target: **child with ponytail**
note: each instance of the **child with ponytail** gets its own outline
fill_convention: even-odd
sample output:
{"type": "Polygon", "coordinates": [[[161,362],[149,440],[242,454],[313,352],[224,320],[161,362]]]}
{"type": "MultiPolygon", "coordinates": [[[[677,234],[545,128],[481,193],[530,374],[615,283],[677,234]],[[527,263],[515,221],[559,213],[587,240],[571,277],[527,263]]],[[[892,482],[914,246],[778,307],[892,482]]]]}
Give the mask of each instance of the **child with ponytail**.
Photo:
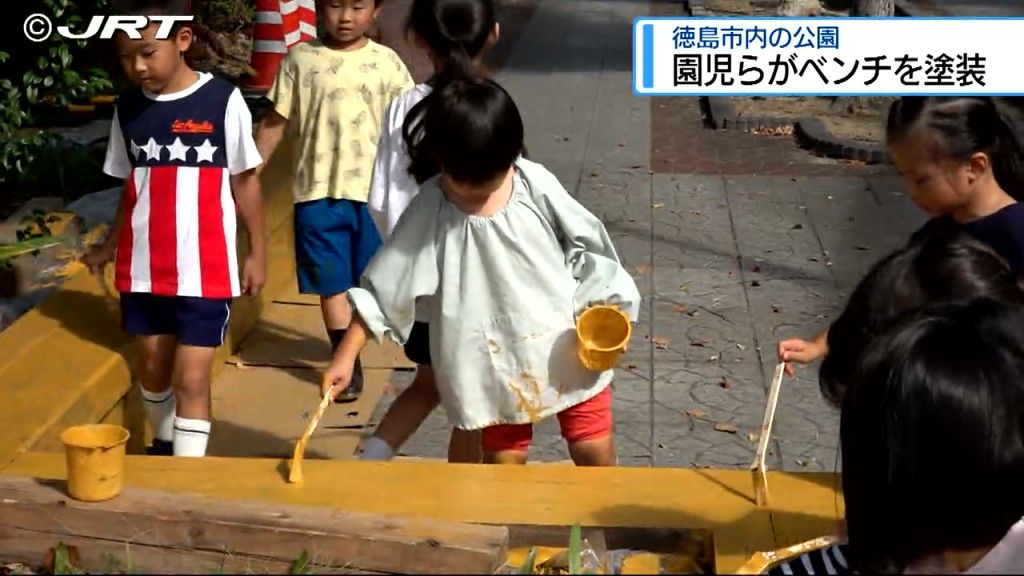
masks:
{"type": "MultiPolygon", "coordinates": [[[[911,239],[915,239],[939,226],[948,225],[959,227],[997,252],[1017,274],[1024,271],[1024,205],[1017,203],[1024,195],[1024,155],[1012,124],[1000,110],[995,100],[988,97],[904,97],[895,101],[889,111],[886,136],[888,151],[913,201],[931,219],[911,239]]],[[[778,348],[779,360],[787,363],[787,373],[793,374],[792,362],[804,364],[823,358],[829,351],[827,330],[811,341],[795,338],[780,342],[778,348]]]]}
{"type": "MultiPolygon", "coordinates": [[[[415,0],[412,6],[408,27],[416,45],[425,51],[435,70],[432,78],[395,98],[387,108],[375,162],[368,203],[370,214],[382,238],[386,241],[422,183],[440,172],[437,162],[425,148],[424,117],[433,95],[456,79],[483,75],[482,58],[498,39],[499,31],[493,0],[415,0]]],[[[388,460],[440,403],[431,363],[427,323],[417,321],[405,346],[406,356],[418,365],[415,380],[395,401],[373,435],[364,443],[362,458],[373,460],[388,460]]],[[[449,447],[449,462],[480,462],[480,432],[456,429],[452,431],[449,447]]]]}

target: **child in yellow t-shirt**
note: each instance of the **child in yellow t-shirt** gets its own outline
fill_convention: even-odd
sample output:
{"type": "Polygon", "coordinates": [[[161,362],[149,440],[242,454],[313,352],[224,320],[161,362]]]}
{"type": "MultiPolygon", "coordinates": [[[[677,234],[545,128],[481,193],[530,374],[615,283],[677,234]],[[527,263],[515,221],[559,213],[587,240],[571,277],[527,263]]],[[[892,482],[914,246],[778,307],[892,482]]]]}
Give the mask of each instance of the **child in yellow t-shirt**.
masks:
{"type": "MultiPolygon", "coordinates": [[[[323,38],[294,46],[283,62],[267,97],[275,104],[260,124],[256,140],[260,155],[268,160],[287,130],[292,135],[294,144],[293,178],[295,243],[298,282],[300,293],[319,295],[325,324],[334,350],[342,340],[352,318],[346,292],[356,284],[381,242],[366,205],[378,140],[386,108],[392,98],[414,87],[413,79],[396,52],[365,37],[379,13],[379,0],[318,0],[318,8],[323,18],[323,38]]],[[[352,384],[337,401],[355,401],[362,392],[362,369],[357,365],[352,384]]]]}

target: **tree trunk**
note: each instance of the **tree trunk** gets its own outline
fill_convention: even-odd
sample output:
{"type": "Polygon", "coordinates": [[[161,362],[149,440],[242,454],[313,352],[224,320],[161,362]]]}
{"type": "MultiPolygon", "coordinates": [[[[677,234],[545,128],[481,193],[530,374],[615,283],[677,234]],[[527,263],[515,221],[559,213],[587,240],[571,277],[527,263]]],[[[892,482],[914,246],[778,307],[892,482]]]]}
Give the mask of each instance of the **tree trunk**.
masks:
{"type": "MultiPolygon", "coordinates": [[[[850,17],[867,16],[890,17],[895,16],[895,11],[894,0],[856,0],[850,5],[850,17]]],[[[851,113],[865,105],[865,97],[847,96],[834,98],[831,107],[845,113],[851,113]]]]}
{"type": "Polygon", "coordinates": [[[823,10],[819,0],[780,0],[777,10],[777,14],[781,16],[794,16],[798,17],[807,16],[815,16],[821,14],[823,10]]]}
{"type": "Polygon", "coordinates": [[[894,0],[855,0],[852,5],[850,11],[850,16],[866,16],[891,17],[895,15],[895,11],[894,0]]]}

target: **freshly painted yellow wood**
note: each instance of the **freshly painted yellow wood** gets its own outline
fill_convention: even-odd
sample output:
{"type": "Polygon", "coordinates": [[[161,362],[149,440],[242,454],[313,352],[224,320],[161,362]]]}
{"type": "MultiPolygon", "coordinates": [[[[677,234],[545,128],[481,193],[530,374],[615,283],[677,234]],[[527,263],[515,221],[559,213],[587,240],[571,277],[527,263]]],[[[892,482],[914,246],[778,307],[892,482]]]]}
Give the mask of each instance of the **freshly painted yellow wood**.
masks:
{"type": "MultiPolygon", "coordinates": [[[[756,508],[749,471],[652,468],[579,468],[575,467],[458,465],[412,460],[382,463],[355,461],[304,461],[304,483],[287,484],[287,460],[242,458],[214,458],[193,459],[133,456],[127,457],[125,485],[181,492],[193,492],[231,499],[258,499],[270,502],[338,507],[345,510],[494,524],[523,524],[701,528],[713,530],[717,570],[727,574],[742,565],[753,551],[768,550],[829,533],[836,523],[829,474],[768,472],[773,498],[771,508],[756,508]],[[782,521],[791,527],[785,536],[796,541],[780,542],[771,525],[782,521]]],[[[53,479],[64,479],[64,460],[60,454],[25,453],[2,473],[53,479]]]]}
{"type": "MultiPolygon", "coordinates": [[[[84,270],[67,279],[59,291],[0,333],[0,398],[0,430],[0,468],[11,462],[19,453],[30,450],[60,450],[59,432],[67,426],[104,420],[113,424],[129,415],[127,424],[133,435],[133,446],[147,435],[143,419],[136,417],[142,410],[133,408],[133,398],[123,399],[132,386],[130,366],[134,366],[131,342],[121,329],[117,313],[108,308],[98,283],[84,270]],[[119,417],[116,407],[126,401],[119,417]]],[[[219,351],[214,376],[223,368],[225,360],[256,323],[261,307],[294,280],[292,197],[287,185],[287,159],[282,157],[271,163],[265,174],[264,196],[268,242],[268,284],[260,298],[241,297],[234,305],[226,343],[219,351]]],[[[240,244],[243,249],[247,243],[242,232],[240,244]]]]}

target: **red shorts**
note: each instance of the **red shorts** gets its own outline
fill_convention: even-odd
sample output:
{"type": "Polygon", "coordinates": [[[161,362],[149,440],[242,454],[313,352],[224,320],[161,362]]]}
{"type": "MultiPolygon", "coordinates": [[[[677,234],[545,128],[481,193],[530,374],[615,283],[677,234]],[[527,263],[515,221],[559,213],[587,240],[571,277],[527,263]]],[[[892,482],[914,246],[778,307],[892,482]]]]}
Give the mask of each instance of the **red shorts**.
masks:
{"type": "MultiPolygon", "coordinates": [[[[563,438],[570,443],[603,438],[610,435],[613,429],[612,406],[612,388],[610,384],[601,392],[592,398],[580,404],[568,408],[557,414],[563,438]]],[[[487,452],[517,451],[527,452],[532,442],[532,424],[502,424],[482,429],[482,451],[487,452]]]]}

